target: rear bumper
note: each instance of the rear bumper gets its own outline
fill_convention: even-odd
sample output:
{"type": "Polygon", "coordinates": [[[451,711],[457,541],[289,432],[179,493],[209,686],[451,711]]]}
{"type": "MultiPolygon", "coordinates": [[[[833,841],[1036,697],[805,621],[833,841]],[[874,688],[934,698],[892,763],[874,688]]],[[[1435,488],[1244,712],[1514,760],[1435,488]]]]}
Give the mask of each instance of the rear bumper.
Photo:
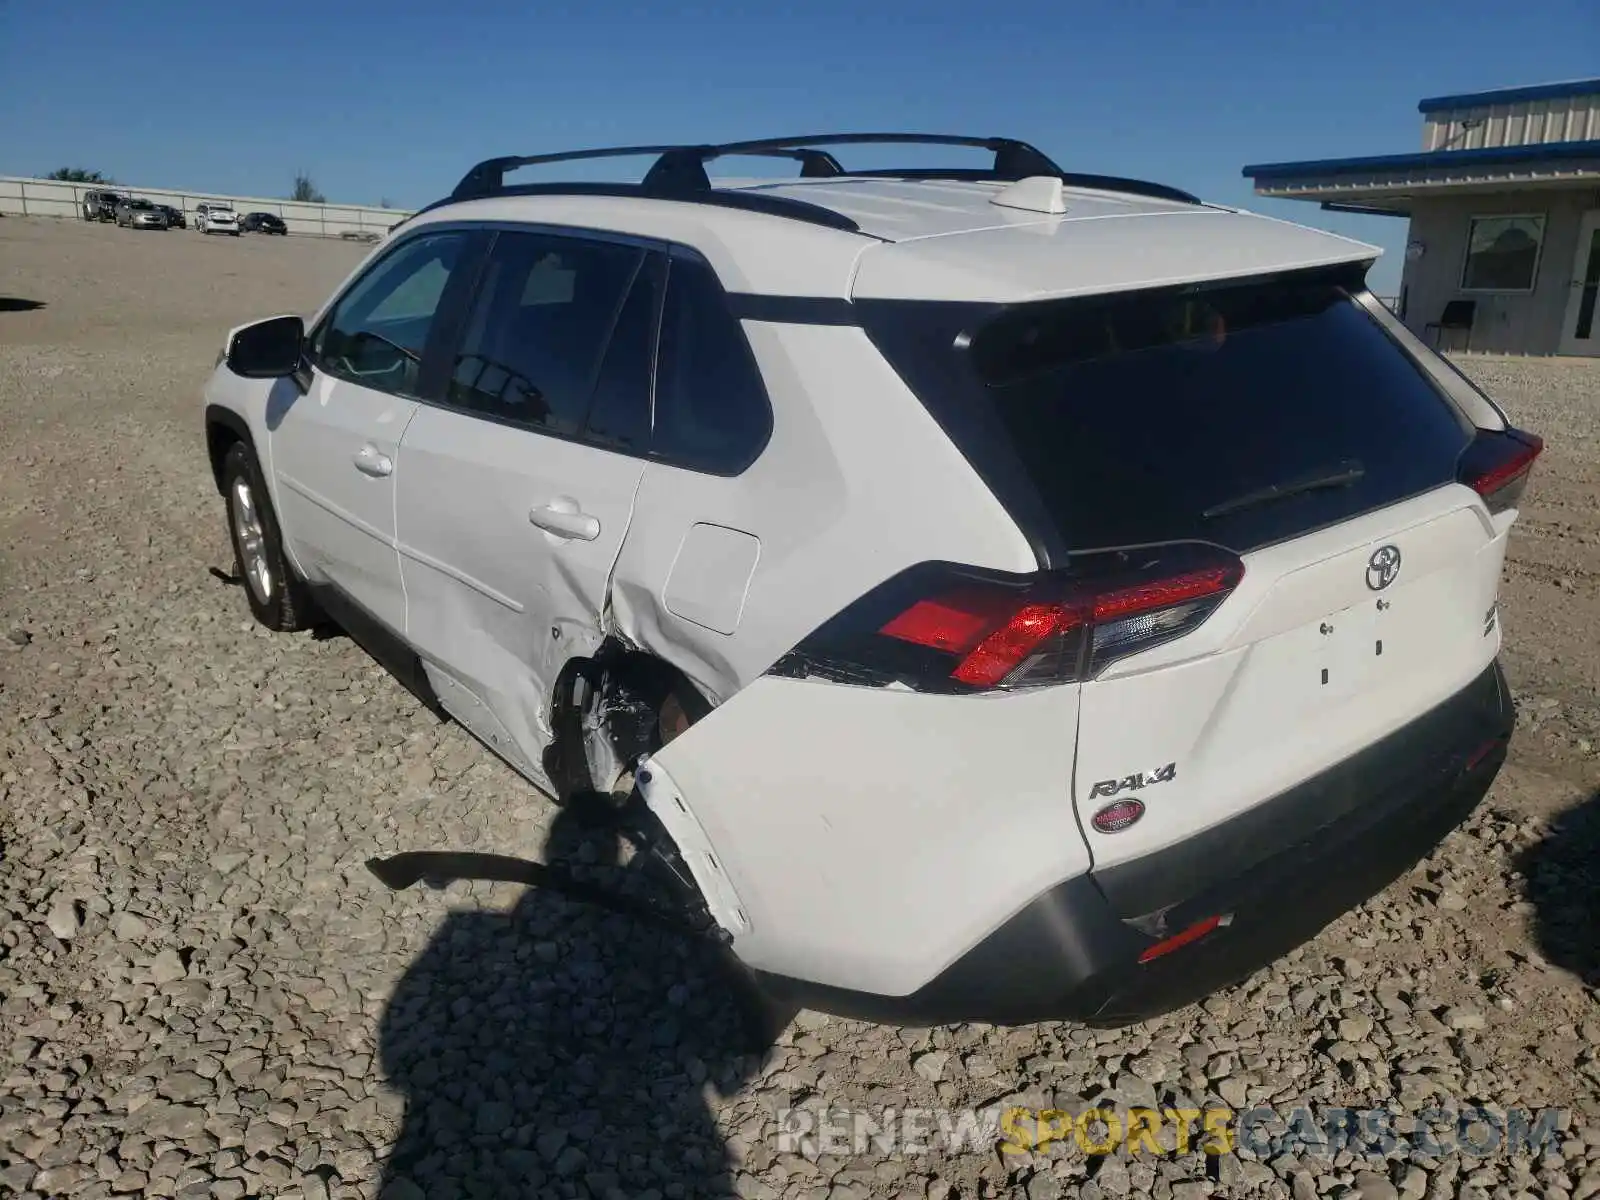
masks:
{"type": "Polygon", "coordinates": [[[909,996],[872,995],[759,973],[756,979],[773,995],[817,1010],[879,1022],[917,1026],[976,1020],[1005,1025],[1063,1018],[1113,1027],[1171,1011],[1243,978],[1310,938],[1338,916],[1371,897],[1425,856],[1476,807],[1501,767],[1514,723],[1514,707],[1498,662],[1455,696],[1353,757],[1270,801],[1165,851],[1063,882],[1037,898],[934,979],[909,996]],[[1177,950],[1141,965],[1139,955],[1161,941],[1213,915],[1230,921],[1177,950]]]}

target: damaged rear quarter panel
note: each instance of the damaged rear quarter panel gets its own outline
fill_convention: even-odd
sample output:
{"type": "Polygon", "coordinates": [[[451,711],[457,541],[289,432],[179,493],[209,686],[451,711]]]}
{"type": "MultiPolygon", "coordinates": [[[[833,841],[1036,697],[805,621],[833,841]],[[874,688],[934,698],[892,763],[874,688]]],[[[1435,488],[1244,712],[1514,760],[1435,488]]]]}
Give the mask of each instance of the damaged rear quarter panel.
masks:
{"type": "Polygon", "coordinates": [[[892,574],[920,561],[945,560],[1015,571],[1036,570],[1037,560],[1019,529],[860,328],[744,322],[775,413],[772,438],[756,462],[737,477],[713,476],[653,461],[646,467],[611,586],[609,618],[618,637],[677,666],[712,702],[714,710],[657,755],[735,888],[750,928],[735,933],[735,948],[754,965],[834,984],[890,992],[913,989],[1039,890],[1088,866],[1069,796],[1077,707],[1074,687],[1011,697],[943,697],[770,678],[764,672],[811,631],[892,574]],[[729,532],[695,548],[692,533],[697,525],[729,532]],[[683,562],[699,562],[694,579],[673,579],[683,562]],[[962,886],[962,879],[983,880],[983,895],[962,886]]]}
{"type": "Polygon", "coordinates": [[[753,683],[653,756],[704,830],[749,927],[732,929],[734,950],[751,966],[789,976],[886,995],[905,995],[922,985],[1040,893],[1091,865],[1070,797],[1079,691],[1075,684],[999,695],[947,696],[768,676],[753,683]]]}
{"type": "Polygon", "coordinates": [[[1037,558],[1010,517],[859,328],[747,322],[742,324],[761,368],[773,410],[773,434],[757,461],[737,477],[714,476],[655,461],[646,466],[612,582],[609,617],[615,634],[677,666],[715,704],[752,682],[811,631],[890,575],[920,560],[943,559],[1018,571],[1034,570],[1037,558]],[[710,554],[710,542],[743,547],[743,556],[710,554]],[[692,612],[674,599],[684,589],[693,594],[692,612]],[[696,525],[715,527],[719,537],[710,540],[696,525]],[[685,582],[675,569],[694,573],[685,582]]]}

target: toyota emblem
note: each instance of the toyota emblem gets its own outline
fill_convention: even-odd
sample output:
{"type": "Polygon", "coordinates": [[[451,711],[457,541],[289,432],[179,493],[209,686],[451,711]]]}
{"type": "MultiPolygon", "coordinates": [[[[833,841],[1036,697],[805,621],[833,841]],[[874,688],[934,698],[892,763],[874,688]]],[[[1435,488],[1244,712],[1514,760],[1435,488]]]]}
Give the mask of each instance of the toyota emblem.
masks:
{"type": "Polygon", "coordinates": [[[1389,587],[1398,575],[1401,564],[1401,553],[1397,546],[1391,544],[1382,546],[1370,556],[1366,571],[1366,584],[1372,591],[1380,591],[1389,587]]]}

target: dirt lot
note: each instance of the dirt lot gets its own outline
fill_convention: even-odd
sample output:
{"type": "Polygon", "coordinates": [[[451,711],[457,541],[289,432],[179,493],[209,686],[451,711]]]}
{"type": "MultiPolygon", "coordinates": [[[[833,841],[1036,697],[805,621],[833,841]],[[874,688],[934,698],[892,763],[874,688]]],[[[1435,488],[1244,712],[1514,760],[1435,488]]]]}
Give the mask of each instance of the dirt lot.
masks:
{"type": "Polygon", "coordinates": [[[241,593],[212,574],[232,565],[202,443],[198,391],[230,322],[312,307],[367,251],[344,243],[148,232],[9,218],[0,220],[0,1057],[0,1194],[211,1197],[688,1196],[1114,1196],[1288,1195],[1585,1197],[1600,1191],[1600,867],[1600,594],[1600,364],[1463,358],[1461,366],[1549,443],[1513,544],[1503,596],[1507,667],[1523,714],[1508,767],[1476,817],[1415,871],[1287,960],[1201,1005],[1134,1029],[1101,1033],[1063,1025],[901,1031],[801,1014],[766,1055],[749,1055],[709,965],[674,940],[550,895],[499,884],[387,893],[361,866],[374,853],[443,846],[527,853],[543,844],[553,810],[453,726],[439,724],[343,637],[271,637],[252,626],[241,593]],[[997,1154],[992,1131],[965,1145],[901,1146],[789,1144],[777,1136],[778,1113],[791,1104],[882,1112],[1016,1103],[1078,1111],[1098,1099],[1113,1105],[1271,1107],[1292,1125],[1299,1104],[1322,1122],[1329,1106],[1477,1112],[1491,1129],[1511,1110],[1558,1106],[1559,1135],[1538,1154],[1506,1154],[1490,1135],[1365,1151],[1302,1143],[1091,1157],[1072,1141],[1035,1156],[997,1154]]]}

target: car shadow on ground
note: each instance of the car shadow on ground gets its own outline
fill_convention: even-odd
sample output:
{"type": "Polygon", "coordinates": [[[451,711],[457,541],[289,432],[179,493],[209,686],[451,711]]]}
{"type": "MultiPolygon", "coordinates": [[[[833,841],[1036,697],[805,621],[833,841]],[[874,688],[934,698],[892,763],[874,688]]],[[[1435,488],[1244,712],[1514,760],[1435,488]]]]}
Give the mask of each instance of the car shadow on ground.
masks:
{"type": "Polygon", "coordinates": [[[29,312],[38,310],[47,306],[45,302],[21,298],[0,296],[0,313],[15,312],[29,312]]]}
{"type": "Polygon", "coordinates": [[[1542,955],[1552,964],[1575,974],[1589,987],[1600,987],[1600,876],[1600,790],[1550,820],[1545,836],[1524,854],[1518,865],[1526,881],[1526,898],[1534,907],[1532,932],[1542,955]]]}
{"type": "MultiPolygon", "coordinates": [[[[494,1197],[731,1195],[733,1169],[707,1097],[730,1095],[752,1078],[781,1026],[773,1010],[755,1010],[718,949],[540,887],[530,887],[511,910],[452,913],[400,981],[380,1023],[380,1059],[386,1078],[406,1097],[404,1124],[385,1169],[381,1195],[391,1200],[477,1196],[494,1197]]],[[[562,809],[542,855],[546,863],[584,863],[605,875],[617,857],[615,836],[562,809]]]]}

